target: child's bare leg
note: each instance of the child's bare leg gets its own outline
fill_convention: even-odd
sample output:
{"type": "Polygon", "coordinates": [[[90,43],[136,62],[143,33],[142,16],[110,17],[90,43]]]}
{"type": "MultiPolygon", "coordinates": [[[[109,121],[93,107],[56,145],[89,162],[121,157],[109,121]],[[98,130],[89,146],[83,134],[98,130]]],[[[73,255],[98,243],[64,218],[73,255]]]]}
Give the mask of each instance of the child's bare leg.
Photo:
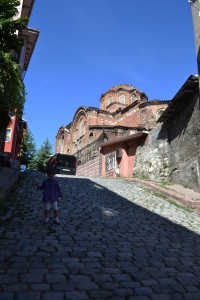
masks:
{"type": "Polygon", "coordinates": [[[59,224],[58,211],[59,210],[54,210],[54,216],[55,220],[54,223],[59,224]]]}
{"type": "Polygon", "coordinates": [[[57,201],[53,203],[54,218],[54,222],[55,224],[59,224],[60,222],[59,223],[58,212],[58,205],[57,201]]]}
{"type": "Polygon", "coordinates": [[[44,202],[44,223],[48,223],[49,221],[50,206],[51,205],[47,202],[44,202]]]}
{"type": "Polygon", "coordinates": [[[49,210],[44,210],[44,217],[48,219],[49,217],[49,210]]]}
{"type": "Polygon", "coordinates": [[[44,210],[44,214],[45,220],[44,218],[44,223],[48,223],[49,221],[49,210],[44,210]]]}
{"type": "Polygon", "coordinates": [[[54,217],[57,218],[58,218],[58,210],[54,210],[54,217]]]}

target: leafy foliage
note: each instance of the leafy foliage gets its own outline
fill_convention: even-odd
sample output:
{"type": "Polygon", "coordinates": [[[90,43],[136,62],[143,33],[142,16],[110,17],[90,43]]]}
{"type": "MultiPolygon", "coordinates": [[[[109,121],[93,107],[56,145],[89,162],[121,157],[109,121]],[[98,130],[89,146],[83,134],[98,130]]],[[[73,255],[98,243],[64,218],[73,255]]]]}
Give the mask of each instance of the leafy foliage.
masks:
{"type": "Polygon", "coordinates": [[[10,113],[17,111],[18,116],[21,117],[23,113],[23,110],[26,97],[25,85],[24,84],[21,75],[21,71],[20,67],[18,63],[17,57],[21,48],[24,42],[18,37],[17,32],[22,30],[26,27],[27,19],[21,18],[13,19],[17,12],[17,6],[21,3],[16,0],[1,0],[0,3],[0,67],[1,65],[0,72],[0,132],[6,129],[7,126],[11,120],[10,113]]]}
{"type": "Polygon", "coordinates": [[[50,157],[52,156],[52,147],[48,139],[45,140],[39,150],[36,150],[36,146],[35,141],[33,135],[30,130],[28,128],[27,132],[24,137],[24,141],[19,153],[19,157],[20,163],[26,165],[28,169],[32,169],[37,170],[41,172],[44,172],[44,170],[50,157]]]}
{"type": "Polygon", "coordinates": [[[39,150],[37,151],[36,158],[36,169],[40,171],[40,172],[44,172],[44,169],[49,159],[52,155],[52,147],[48,139],[46,139],[39,150]]]}
{"type": "Polygon", "coordinates": [[[0,131],[5,130],[11,119],[9,114],[17,109],[18,116],[21,117],[23,112],[24,105],[26,97],[25,87],[21,77],[21,70],[19,65],[13,59],[10,53],[5,53],[0,51],[0,94],[0,131]]]}
{"type": "Polygon", "coordinates": [[[36,144],[32,133],[29,128],[25,134],[23,142],[20,149],[19,156],[20,164],[23,164],[27,166],[27,168],[34,169],[36,168],[36,161],[35,163],[36,155],[36,144]]]}
{"type": "Polygon", "coordinates": [[[1,0],[0,3],[0,47],[1,51],[5,52],[9,52],[12,50],[18,53],[20,50],[23,44],[23,40],[18,37],[17,32],[21,32],[26,26],[28,19],[26,18],[20,18],[14,19],[18,12],[18,8],[16,8],[20,5],[20,1],[16,0],[1,0]]]}

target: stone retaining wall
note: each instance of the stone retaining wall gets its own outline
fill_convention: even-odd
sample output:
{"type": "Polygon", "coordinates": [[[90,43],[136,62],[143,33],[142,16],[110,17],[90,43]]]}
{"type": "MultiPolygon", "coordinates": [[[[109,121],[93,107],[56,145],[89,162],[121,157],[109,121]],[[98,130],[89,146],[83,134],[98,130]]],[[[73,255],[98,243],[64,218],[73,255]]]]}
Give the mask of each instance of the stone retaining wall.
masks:
{"type": "Polygon", "coordinates": [[[5,197],[10,188],[13,186],[18,179],[19,177],[19,171],[13,168],[2,167],[0,170],[0,199],[5,197]]]}
{"type": "Polygon", "coordinates": [[[157,139],[160,132],[160,127],[151,131],[149,134],[148,139],[148,143],[146,146],[138,147],[136,151],[136,160],[134,170],[134,176],[142,178],[145,178],[156,181],[170,181],[171,172],[169,164],[169,157],[170,149],[165,134],[163,135],[162,139],[157,139]]]}
{"type": "Polygon", "coordinates": [[[136,154],[136,161],[133,175],[140,178],[144,178],[156,181],[170,181],[175,184],[179,184],[200,193],[200,105],[199,94],[197,90],[196,96],[190,101],[189,100],[186,106],[175,115],[168,126],[161,124],[158,128],[154,129],[149,133],[147,146],[138,147],[136,154]]]}

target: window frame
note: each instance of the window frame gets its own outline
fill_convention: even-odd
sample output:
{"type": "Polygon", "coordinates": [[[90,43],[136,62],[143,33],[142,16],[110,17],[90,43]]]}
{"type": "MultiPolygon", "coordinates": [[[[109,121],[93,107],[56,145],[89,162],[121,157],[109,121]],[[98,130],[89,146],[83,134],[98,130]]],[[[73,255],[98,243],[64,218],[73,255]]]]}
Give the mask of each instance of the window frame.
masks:
{"type": "Polygon", "coordinates": [[[7,128],[5,134],[4,142],[5,141],[6,142],[10,142],[12,137],[12,129],[11,128],[7,128]],[[8,132],[9,130],[9,134],[8,132]]]}

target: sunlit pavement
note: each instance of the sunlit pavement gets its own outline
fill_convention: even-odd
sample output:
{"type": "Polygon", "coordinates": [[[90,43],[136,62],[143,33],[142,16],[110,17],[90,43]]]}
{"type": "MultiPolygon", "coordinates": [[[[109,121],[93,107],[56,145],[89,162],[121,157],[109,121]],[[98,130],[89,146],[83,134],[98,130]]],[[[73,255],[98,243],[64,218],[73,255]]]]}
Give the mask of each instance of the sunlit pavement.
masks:
{"type": "Polygon", "coordinates": [[[49,224],[43,225],[41,194],[35,187],[41,182],[43,175],[34,173],[28,173],[18,190],[9,211],[0,227],[0,300],[23,300],[104,299],[163,299],[177,299],[200,300],[200,216],[199,212],[184,207],[165,200],[162,196],[158,196],[149,189],[141,184],[120,179],[84,178],[69,176],[57,176],[65,199],[59,202],[61,225],[53,225],[53,214],[49,224]]]}

